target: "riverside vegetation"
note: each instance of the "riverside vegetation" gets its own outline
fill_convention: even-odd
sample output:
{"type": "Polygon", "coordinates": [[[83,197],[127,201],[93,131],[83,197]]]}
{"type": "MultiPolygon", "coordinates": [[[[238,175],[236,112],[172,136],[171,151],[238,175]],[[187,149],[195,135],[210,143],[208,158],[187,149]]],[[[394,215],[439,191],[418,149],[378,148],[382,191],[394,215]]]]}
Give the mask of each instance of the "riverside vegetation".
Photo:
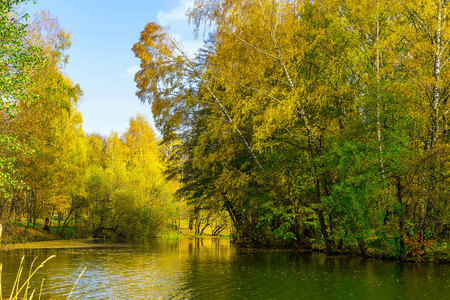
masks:
{"type": "Polygon", "coordinates": [[[139,115],[131,119],[129,128],[121,135],[112,132],[107,138],[96,134],[85,135],[82,128],[82,116],[76,108],[82,96],[81,88],[72,82],[62,69],[68,62],[67,50],[71,44],[70,35],[60,27],[57,19],[48,12],[42,11],[26,21],[28,17],[20,15],[13,6],[27,1],[2,1],[1,46],[0,61],[1,67],[0,93],[2,99],[0,133],[0,222],[3,226],[3,242],[49,239],[56,235],[62,237],[155,236],[163,230],[175,214],[173,196],[178,184],[164,178],[166,149],[159,145],[159,141],[146,118],[139,115]]]}
{"type": "MultiPolygon", "coordinates": [[[[11,293],[9,298],[6,298],[10,300],[21,299],[27,299],[32,300],[35,295],[41,298],[42,288],[44,281],[43,279],[42,281],[39,292],[37,292],[36,288],[31,288],[30,283],[31,280],[38,270],[44,267],[45,263],[56,256],[53,255],[44,260],[43,262],[33,269],[36,258],[35,258],[32,263],[27,277],[25,272],[25,278],[23,282],[21,282],[22,276],[24,272],[23,264],[25,256],[22,259],[14,283],[11,289],[11,293]]],[[[81,273],[74,284],[66,299],[70,299],[74,289],[86,269],[86,267],[81,273]]],[[[3,298],[2,293],[2,284],[1,280],[2,272],[2,265],[0,262],[0,300],[4,299],[3,298]]]]}
{"type": "Polygon", "coordinates": [[[160,24],[148,23],[132,50],[141,61],[141,69],[135,76],[140,100],[151,103],[157,127],[163,133],[163,142],[175,144],[173,175],[182,174],[182,188],[178,191],[199,211],[226,211],[235,229],[237,241],[265,246],[276,245],[306,248],[321,248],[329,252],[348,250],[363,254],[398,258],[430,259],[434,255],[448,260],[450,185],[449,145],[449,90],[450,30],[448,1],[345,1],[197,0],[187,14],[198,35],[207,38],[204,46],[193,58],[160,24]]]}
{"type": "MultiPolygon", "coordinates": [[[[39,295],[39,300],[41,297],[42,287],[44,280],[43,278],[39,294],[34,288],[30,293],[30,281],[38,270],[44,266],[46,262],[55,257],[55,254],[46,259],[33,270],[34,264],[37,258],[35,258],[31,264],[28,275],[23,283],[21,283],[22,274],[24,270],[23,264],[25,256],[22,257],[17,274],[15,279],[14,284],[11,288],[11,293],[8,299],[12,300],[17,299],[27,299],[32,300],[35,295],[39,295]]],[[[3,298],[2,281],[1,282],[2,276],[3,265],[4,264],[0,263],[0,300],[4,299],[3,298]]],[[[86,267],[81,273],[75,283],[72,289],[68,295],[67,299],[71,299],[70,298],[76,285],[86,269],[86,267]]],[[[2,227],[0,224],[0,242],[2,235],[2,227]]]]}
{"type": "Polygon", "coordinates": [[[155,23],[148,23],[132,50],[142,63],[135,79],[140,100],[151,104],[156,126],[163,136],[159,140],[145,117],[137,115],[123,135],[113,133],[107,137],[82,132],[82,115],[76,110],[83,91],[61,71],[69,59],[65,52],[70,45],[70,36],[47,11],[39,13],[27,25],[14,6],[27,0],[8,0],[1,3],[0,64],[1,121],[0,128],[1,171],[0,186],[0,219],[6,235],[13,236],[18,224],[26,217],[25,228],[37,226],[42,219],[44,229],[57,228],[57,235],[64,236],[72,225],[81,236],[108,237],[148,237],[179,228],[182,217],[199,235],[207,228],[217,235],[231,224],[235,241],[244,244],[322,249],[328,252],[343,251],[401,259],[447,259],[450,222],[449,90],[450,31],[448,1],[345,1],[197,0],[187,14],[198,36],[207,38],[204,45],[195,55],[188,54],[165,28],[155,23]]]}

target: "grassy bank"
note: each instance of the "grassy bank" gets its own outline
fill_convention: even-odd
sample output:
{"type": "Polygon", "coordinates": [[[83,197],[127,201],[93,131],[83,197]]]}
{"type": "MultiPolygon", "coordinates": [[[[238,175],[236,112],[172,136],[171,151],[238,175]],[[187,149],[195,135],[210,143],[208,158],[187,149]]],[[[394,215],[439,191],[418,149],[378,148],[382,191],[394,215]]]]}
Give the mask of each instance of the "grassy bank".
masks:
{"type": "Polygon", "coordinates": [[[50,241],[54,240],[69,239],[88,237],[82,235],[82,232],[78,232],[76,228],[73,224],[67,227],[63,233],[58,231],[58,226],[50,226],[48,230],[44,230],[44,224],[43,220],[39,220],[34,226],[31,224],[27,224],[25,220],[20,221],[22,222],[17,222],[10,224],[3,224],[3,233],[1,241],[1,244],[13,244],[31,242],[50,241]]]}
{"type": "MultiPolygon", "coordinates": [[[[72,221],[62,232],[61,226],[57,226],[57,222],[53,220],[49,226],[48,230],[44,230],[44,220],[38,219],[34,227],[31,223],[27,224],[26,219],[23,219],[18,222],[7,224],[3,226],[3,235],[1,241],[2,249],[35,248],[47,247],[46,245],[54,245],[54,247],[84,247],[88,246],[87,242],[78,242],[84,239],[88,240],[93,238],[92,231],[82,226],[82,224],[76,224],[72,221]],[[53,243],[44,243],[51,241],[53,243]]],[[[188,220],[182,219],[180,228],[180,232],[176,226],[169,226],[156,237],[172,238],[185,237],[196,237],[195,233],[195,229],[190,229],[188,220]]],[[[212,236],[212,230],[206,227],[202,236],[207,237],[212,236]]],[[[227,228],[218,236],[223,237],[230,237],[230,230],[227,228]]]]}
{"type": "MultiPolygon", "coordinates": [[[[59,233],[58,226],[51,225],[49,230],[44,230],[44,220],[39,220],[34,227],[23,222],[12,224],[7,229],[3,228],[3,235],[1,241],[1,249],[51,248],[60,248],[99,247],[103,245],[89,243],[93,238],[87,229],[83,228],[78,224],[71,223],[65,229],[62,235],[59,233]]],[[[450,263],[450,245],[445,242],[438,243],[434,242],[425,244],[414,244],[408,245],[408,253],[402,257],[395,257],[392,252],[385,249],[384,251],[379,247],[375,247],[370,242],[367,249],[370,257],[386,260],[423,262],[431,262],[450,263]]],[[[176,226],[166,228],[165,231],[160,233],[157,237],[168,238],[199,237],[195,233],[195,229],[190,229],[189,224],[187,219],[181,219],[180,232],[176,226]]],[[[355,255],[360,255],[356,244],[342,247],[342,249],[335,249],[332,254],[355,255]]],[[[310,245],[309,249],[297,249],[300,250],[307,250],[325,252],[325,248],[323,242],[317,241],[310,245]]],[[[245,247],[270,249],[277,248],[276,246],[252,245],[245,243],[239,246],[245,247]]],[[[206,228],[203,233],[202,237],[211,237],[213,236],[210,228],[206,228]]],[[[221,237],[228,237],[232,234],[231,230],[228,228],[219,235],[221,237]]]]}

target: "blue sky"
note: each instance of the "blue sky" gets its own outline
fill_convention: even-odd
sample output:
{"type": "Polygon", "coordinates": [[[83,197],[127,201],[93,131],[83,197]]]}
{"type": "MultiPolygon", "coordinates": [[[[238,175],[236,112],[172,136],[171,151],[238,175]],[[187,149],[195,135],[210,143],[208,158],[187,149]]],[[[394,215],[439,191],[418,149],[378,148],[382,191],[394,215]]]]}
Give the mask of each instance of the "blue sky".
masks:
{"type": "Polygon", "coordinates": [[[29,4],[21,7],[31,15],[36,11],[43,9],[50,11],[51,15],[57,17],[62,28],[68,32],[72,33],[72,46],[68,53],[70,57],[69,63],[65,71],[75,83],[79,83],[85,95],[79,107],[83,117],[83,128],[86,133],[99,133],[105,136],[109,135],[111,131],[121,133],[128,127],[129,119],[139,113],[148,116],[151,121],[151,107],[147,104],[143,105],[135,95],[136,89],[134,81],[134,74],[138,69],[139,61],[131,50],[133,44],[137,42],[141,32],[147,23],[152,22],[170,26],[171,33],[180,40],[185,49],[192,53],[201,46],[203,42],[193,39],[193,25],[189,26],[185,14],[186,9],[193,4],[193,0],[77,0],[37,0],[37,5],[29,4]]]}

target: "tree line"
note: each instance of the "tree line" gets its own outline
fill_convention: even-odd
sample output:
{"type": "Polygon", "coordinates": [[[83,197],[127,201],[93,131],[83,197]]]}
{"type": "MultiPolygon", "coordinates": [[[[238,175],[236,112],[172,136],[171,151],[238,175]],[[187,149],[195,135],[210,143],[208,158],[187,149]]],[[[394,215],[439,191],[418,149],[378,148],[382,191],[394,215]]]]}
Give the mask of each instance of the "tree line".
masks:
{"type": "Polygon", "coordinates": [[[166,167],[165,158],[168,150],[159,146],[159,140],[147,119],[140,115],[130,119],[129,126],[121,136],[113,132],[107,138],[96,134],[85,135],[82,128],[82,117],[77,107],[82,98],[82,91],[79,85],[75,84],[63,70],[68,61],[67,51],[71,44],[71,35],[61,28],[56,17],[51,16],[49,12],[41,11],[31,18],[20,13],[16,6],[27,0],[6,0],[0,4],[1,15],[0,30],[0,178],[0,221],[4,226],[4,234],[14,234],[13,225],[21,222],[33,227],[44,221],[48,230],[52,224],[60,235],[64,235],[67,228],[75,225],[81,236],[154,236],[163,231],[175,213],[174,197],[175,181],[166,181],[163,174],[166,167]]]}
{"type": "Polygon", "coordinates": [[[399,257],[422,254],[448,241],[450,192],[449,137],[449,51],[450,33],[448,0],[401,1],[351,1],[329,0],[309,1],[275,0],[197,0],[187,14],[190,22],[195,25],[195,33],[206,40],[203,47],[194,55],[187,53],[165,28],[155,23],[148,23],[132,50],[142,63],[135,79],[140,100],[151,104],[157,127],[163,134],[162,143],[175,144],[168,173],[182,175],[182,186],[178,192],[196,210],[204,213],[225,212],[233,223],[238,241],[263,245],[295,245],[303,247],[322,247],[328,251],[353,248],[366,255],[375,254],[399,257]]]}

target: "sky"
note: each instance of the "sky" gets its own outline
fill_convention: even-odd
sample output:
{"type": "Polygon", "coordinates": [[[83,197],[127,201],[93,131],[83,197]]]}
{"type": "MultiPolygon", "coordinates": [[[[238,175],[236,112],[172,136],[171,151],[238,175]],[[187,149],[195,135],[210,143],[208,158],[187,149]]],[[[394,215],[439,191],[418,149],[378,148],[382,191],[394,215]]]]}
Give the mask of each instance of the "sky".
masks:
{"type": "Polygon", "coordinates": [[[161,25],[170,26],[170,33],[177,38],[188,52],[193,53],[202,46],[202,41],[194,39],[193,33],[194,25],[189,26],[185,13],[188,7],[193,6],[193,0],[42,0],[37,0],[36,4],[29,3],[20,7],[32,16],[34,12],[42,9],[50,12],[52,16],[57,17],[60,25],[64,30],[72,34],[72,46],[67,53],[70,57],[68,65],[64,70],[74,82],[80,85],[84,95],[81,103],[78,108],[83,116],[83,129],[87,134],[98,133],[106,137],[113,131],[121,134],[127,129],[130,118],[139,113],[148,117],[153,125],[150,104],[142,104],[135,94],[137,90],[134,81],[134,75],[139,69],[139,60],[134,55],[131,48],[139,39],[141,32],[149,22],[155,22],[161,25]]]}

